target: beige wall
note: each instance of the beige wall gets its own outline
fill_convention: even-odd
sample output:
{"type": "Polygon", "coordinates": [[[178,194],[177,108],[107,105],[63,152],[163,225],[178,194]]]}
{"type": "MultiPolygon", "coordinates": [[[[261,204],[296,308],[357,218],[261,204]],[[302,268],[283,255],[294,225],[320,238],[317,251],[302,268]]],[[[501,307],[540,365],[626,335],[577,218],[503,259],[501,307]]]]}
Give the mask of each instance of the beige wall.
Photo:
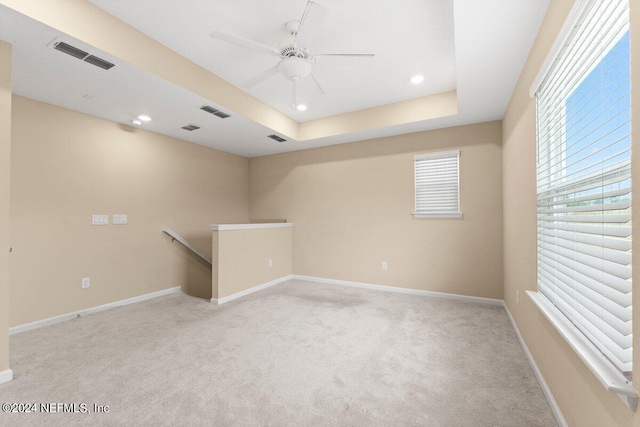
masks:
{"type": "Polygon", "coordinates": [[[213,289],[212,293],[220,299],[248,289],[292,274],[292,227],[274,228],[213,231],[214,247],[217,256],[214,260],[214,276],[212,280],[213,289]],[[272,259],[272,267],[268,266],[268,259],[272,259]]]}
{"type": "MultiPolygon", "coordinates": [[[[572,2],[567,0],[552,0],[548,12],[512,98],[503,122],[504,218],[504,255],[505,301],[555,398],[569,426],[640,426],[640,417],[629,410],[617,396],[605,389],[527,297],[523,296],[523,290],[536,290],[536,191],[535,174],[536,120],[535,99],[529,97],[529,89],[570,9],[572,2]],[[521,292],[520,304],[516,302],[516,290],[521,292]]],[[[632,22],[633,90],[632,99],[633,105],[640,105],[640,69],[638,59],[640,30],[640,2],[632,0],[632,22]]],[[[634,270],[634,306],[639,307],[639,268],[634,270]]],[[[634,224],[639,224],[640,201],[634,198],[634,224]]],[[[634,378],[640,378],[640,361],[636,350],[634,378]]],[[[633,174],[640,170],[639,156],[633,156],[633,174]]],[[[635,239],[633,251],[637,261],[640,239],[635,239]]],[[[635,334],[634,347],[640,349],[639,334],[635,334]]],[[[634,326],[639,324],[638,310],[634,310],[634,326]]],[[[640,120],[638,113],[639,109],[635,108],[633,114],[636,121],[640,120]]],[[[634,146],[640,138],[634,138],[634,146]]]]}
{"type": "Polygon", "coordinates": [[[11,111],[12,97],[11,93],[12,49],[10,44],[0,41],[0,372],[9,368],[9,336],[8,332],[9,322],[9,250],[10,244],[9,240],[10,226],[9,212],[10,206],[10,171],[11,139],[11,111]]]}
{"type": "Polygon", "coordinates": [[[453,91],[422,97],[337,115],[308,121],[299,124],[298,140],[303,141],[350,133],[369,129],[380,128],[409,123],[456,115],[458,112],[457,91],[453,91]]]}
{"type": "Polygon", "coordinates": [[[284,218],[295,224],[293,231],[293,268],[294,274],[491,298],[502,298],[502,203],[501,122],[492,122],[413,134],[250,159],[250,217],[255,218],[284,218]],[[461,203],[464,219],[415,219],[411,214],[414,207],[413,154],[454,148],[461,148],[461,203]],[[388,262],[388,271],[381,271],[382,261],[388,262]]]}
{"type": "Polygon", "coordinates": [[[211,253],[211,223],[248,221],[248,160],[244,158],[20,97],[13,96],[12,146],[11,241],[14,250],[11,256],[11,290],[10,323],[16,325],[185,284],[188,293],[210,298],[211,268],[161,232],[163,227],[171,227],[205,253],[211,253]],[[128,225],[91,226],[91,214],[128,214],[128,225]],[[91,277],[90,289],[81,289],[81,277],[91,277]]]}

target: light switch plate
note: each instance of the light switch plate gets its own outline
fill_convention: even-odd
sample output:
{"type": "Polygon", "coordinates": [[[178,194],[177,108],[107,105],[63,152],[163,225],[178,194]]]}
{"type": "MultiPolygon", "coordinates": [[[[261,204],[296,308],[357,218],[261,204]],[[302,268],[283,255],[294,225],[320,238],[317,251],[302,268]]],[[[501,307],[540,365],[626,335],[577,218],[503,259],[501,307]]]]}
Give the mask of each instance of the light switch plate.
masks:
{"type": "Polygon", "coordinates": [[[126,214],[114,214],[113,217],[113,224],[116,225],[120,225],[127,224],[128,221],[127,216],[126,214]]]}
{"type": "Polygon", "coordinates": [[[92,215],[92,225],[107,225],[109,224],[109,220],[108,215],[92,215]]]}

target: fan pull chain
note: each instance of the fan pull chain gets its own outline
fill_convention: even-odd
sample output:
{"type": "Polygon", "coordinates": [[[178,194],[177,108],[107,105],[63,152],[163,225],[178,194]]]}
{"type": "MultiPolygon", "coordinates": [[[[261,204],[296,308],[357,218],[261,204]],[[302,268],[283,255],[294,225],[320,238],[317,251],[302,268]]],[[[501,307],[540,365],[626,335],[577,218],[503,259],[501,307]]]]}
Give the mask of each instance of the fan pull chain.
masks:
{"type": "Polygon", "coordinates": [[[292,105],[294,112],[294,117],[297,117],[297,84],[296,80],[292,80],[293,100],[293,105],[292,105]]]}

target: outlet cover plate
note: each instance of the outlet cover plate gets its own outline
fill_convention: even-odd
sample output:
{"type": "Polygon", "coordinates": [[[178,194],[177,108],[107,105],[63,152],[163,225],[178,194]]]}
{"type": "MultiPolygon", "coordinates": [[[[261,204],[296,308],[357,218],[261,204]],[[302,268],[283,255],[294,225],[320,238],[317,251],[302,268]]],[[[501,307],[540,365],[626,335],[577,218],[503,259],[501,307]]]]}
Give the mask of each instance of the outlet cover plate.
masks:
{"type": "Polygon", "coordinates": [[[108,225],[109,223],[109,216],[107,215],[92,215],[92,225],[108,225]]]}
{"type": "Polygon", "coordinates": [[[113,217],[113,224],[116,225],[122,225],[127,224],[128,220],[127,215],[125,214],[114,214],[113,217]]]}

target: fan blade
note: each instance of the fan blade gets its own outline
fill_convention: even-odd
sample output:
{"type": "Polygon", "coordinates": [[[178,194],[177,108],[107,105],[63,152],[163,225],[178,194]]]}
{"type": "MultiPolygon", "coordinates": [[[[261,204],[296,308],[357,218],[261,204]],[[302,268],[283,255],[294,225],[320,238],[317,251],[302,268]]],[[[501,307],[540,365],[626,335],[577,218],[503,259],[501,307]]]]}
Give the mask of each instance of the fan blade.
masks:
{"type": "Polygon", "coordinates": [[[213,39],[236,45],[242,47],[256,51],[277,56],[281,53],[275,49],[246,38],[224,32],[225,31],[216,30],[211,33],[210,37],[213,39]]]}
{"type": "Polygon", "coordinates": [[[299,81],[297,87],[299,95],[300,93],[304,98],[304,100],[308,100],[312,98],[317,98],[321,96],[325,95],[325,91],[319,83],[314,75],[310,74],[309,76],[299,81]]]}
{"type": "Polygon", "coordinates": [[[310,60],[316,65],[332,65],[353,66],[364,65],[369,66],[373,64],[374,54],[316,54],[310,60]]]}
{"type": "Polygon", "coordinates": [[[313,74],[311,74],[310,77],[316,89],[319,93],[319,95],[325,95],[325,92],[313,74]]]}
{"type": "Polygon", "coordinates": [[[270,68],[250,79],[246,81],[241,86],[246,89],[250,89],[268,79],[277,73],[277,67],[273,66],[275,67],[270,68]]]}
{"type": "Polygon", "coordinates": [[[329,14],[329,10],[318,4],[312,1],[308,1],[297,31],[294,40],[294,44],[307,49],[309,48],[314,37],[321,29],[324,22],[329,14]]]}

